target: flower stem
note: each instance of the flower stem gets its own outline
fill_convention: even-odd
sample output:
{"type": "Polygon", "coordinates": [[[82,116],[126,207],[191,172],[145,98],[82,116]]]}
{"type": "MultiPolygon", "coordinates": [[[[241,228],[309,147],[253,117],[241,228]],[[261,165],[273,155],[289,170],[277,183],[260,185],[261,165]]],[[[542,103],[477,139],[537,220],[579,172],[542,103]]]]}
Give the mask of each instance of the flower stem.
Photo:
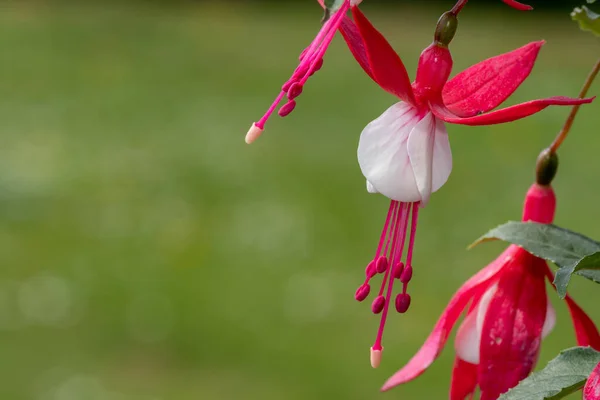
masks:
{"type": "Polygon", "coordinates": [[[457,2],[451,10],[451,13],[455,14],[453,15],[458,15],[458,14],[466,4],[469,1],[467,0],[458,0],[457,2]]]}
{"type": "MultiPolygon", "coordinates": [[[[571,127],[578,112],[580,105],[574,106],[563,127],[553,142],[550,147],[550,153],[552,154],[556,152],[569,133],[571,127]]],[[[594,80],[600,71],[600,58],[596,63],[591,71],[587,77],[585,82],[579,94],[579,98],[584,98],[594,80]]]]}

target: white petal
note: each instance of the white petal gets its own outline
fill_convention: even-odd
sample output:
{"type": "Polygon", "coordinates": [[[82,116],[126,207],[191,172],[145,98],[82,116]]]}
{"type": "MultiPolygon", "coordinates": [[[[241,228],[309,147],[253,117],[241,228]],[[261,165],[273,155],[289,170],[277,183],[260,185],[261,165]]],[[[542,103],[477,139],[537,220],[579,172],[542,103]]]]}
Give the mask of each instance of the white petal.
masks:
{"type": "Polygon", "coordinates": [[[431,194],[439,189],[447,180],[450,174],[452,167],[452,159],[447,131],[443,122],[435,117],[429,112],[415,127],[410,134],[408,142],[408,153],[413,170],[415,175],[416,183],[422,199],[422,205],[426,205],[431,194]]]}
{"type": "Polygon", "coordinates": [[[470,313],[461,324],[456,335],[455,342],[455,351],[457,356],[464,361],[474,364],[478,364],[480,358],[479,354],[480,350],[480,340],[481,336],[477,331],[476,326],[477,314],[477,308],[470,313]]]}
{"type": "Polygon", "coordinates": [[[360,167],[363,174],[376,190],[391,199],[406,202],[420,201],[421,197],[409,158],[407,144],[409,135],[419,121],[417,110],[406,103],[400,102],[390,107],[378,118],[367,125],[361,134],[357,154],[360,167]]]}
{"type": "Polygon", "coordinates": [[[379,193],[375,188],[372,183],[367,180],[366,183],[366,187],[368,192],[371,193],[379,193]]]}
{"type": "Polygon", "coordinates": [[[452,156],[448,134],[444,122],[436,117],[435,120],[436,124],[435,129],[435,135],[433,151],[432,180],[432,192],[435,192],[441,188],[447,181],[452,169],[452,156]]]}
{"type": "Polygon", "coordinates": [[[546,337],[550,334],[554,327],[556,323],[556,313],[551,303],[549,297],[547,300],[547,308],[546,315],[544,323],[542,330],[542,339],[546,337]]]}
{"type": "Polygon", "coordinates": [[[458,331],[455,341],[455,350],[458,357],[472,364],[478,364],[480,360],[480,350],[481,336],[484,319],[490,303],[497,289],[497,285],[493,285],[484,293],[475,309],[469,314],[462,323],[458,331]]]}

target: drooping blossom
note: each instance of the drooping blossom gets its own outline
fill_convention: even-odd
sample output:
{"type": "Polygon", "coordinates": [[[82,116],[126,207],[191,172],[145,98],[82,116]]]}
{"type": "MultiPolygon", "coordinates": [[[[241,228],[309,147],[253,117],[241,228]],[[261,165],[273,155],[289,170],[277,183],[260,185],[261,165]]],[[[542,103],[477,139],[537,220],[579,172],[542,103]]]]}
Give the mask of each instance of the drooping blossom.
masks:
{"type": "Polygon", "coordinates": [[[583,390],[583,400],[600,400],[600,362],[594,369],[589,377],[583,390]]]}
{"type": "MultiPolygon", "coordinates": [[[[267,111],[257,122],[253,123],[247,134],[245,139],[247,143],[251,143],[259,137],[264,130],[266,123],[283,99],[287,99],[286,103],[279,108],[278,114],[283,117],[289,115],[296,107],[296,99],[302,92],[305,84],[312,75],[321,69],[324,57],[338,29],[352,22],[346,15],[350,8],[358,6],[363,0],[344,0],[340,7],[335,12],[326,14],[326,19],[318,33],[309,46],[302,51],[299,57],[300,62],[289,79],[283,85],[280,92],[272,104],[267,111]]],[[[321,6],[324,6],[323,0],[319,0],[321,6]]]]}
{"type": "MultiPolygon", "coordinates": [[[[466,310],[466,315],[459,328],[455,340],[455,360],[451,383],[450,400],[461,400],[471,397],[478,386],[481,393],[481,400],[494,400],[527,376],[534,368],[539,356],[541,341],[552,329],[556,321],[555,312],[547,297],[545,280],[552,282],[553,276],[545,260],[536,257],[515,245],[511,245],[494,261],[467,281],[454,295],[420,350],[405,366],[391,377],[383,386],[384,391],[414,379],[423,373],[441,353],[452,330],[462,313],[466,310]]],[[[553,223],[556,201],[552,186],[535,183],[529,190],[525,200],[522,220],[543,223],[553,223]]],[[[600,336],[593,322],[568,294],[565,300],[570,312],[575,331],[577,343],[581,346],[590,346],[600,350],[600,336]]]]}
{"type": "Polygon", "coordinates": [[[452,58],[448,49],[457,27],[456,15],[450,12],[444,14],[438,23],[432,44],[423,51],[419,60],[415,81],[411,84],[406,70],[401,60],[380,32],[375,29],[358,7],[351,7],[355,24],[346,24],[341,32],[355,58],[369,76],[382,88],[401,100],[368,125],[361,133],[358,149],[358,159],[361,170],[367,181],[367,190],[372,193],[381,193],[392,200],[374,258],[366,268],[366,279],[354,295],[359,302],[365,300],[371,291],[369,282],[377,273],[384,274],[382,284],[372,304],[372,311],[381,315],[380,325],[371,352],[371,363],[374,368],[380,364],[383,332],[393,292],[394,281],[401,280],[402,289],[393,302],[397,311],[403,314],[408,308],[412,299],[406,289],[413,273],[412,256],[419,208],[426,205],[432,193],[438,190],[447,180],[453,166],[448,134],[444,122],[468,125],[489,125],[513,121],[536,113],[550,105],[573,105],[587,103],[593,100],[557,97],[535,100],[502,109],[491,111],[511,95],[530,73],[543,42],[533,42],[511,52],[487,59],[463,71],[448,81],[452,66],[452,58]],[[406,257],[402,258],[405,245],[406,257]]]}

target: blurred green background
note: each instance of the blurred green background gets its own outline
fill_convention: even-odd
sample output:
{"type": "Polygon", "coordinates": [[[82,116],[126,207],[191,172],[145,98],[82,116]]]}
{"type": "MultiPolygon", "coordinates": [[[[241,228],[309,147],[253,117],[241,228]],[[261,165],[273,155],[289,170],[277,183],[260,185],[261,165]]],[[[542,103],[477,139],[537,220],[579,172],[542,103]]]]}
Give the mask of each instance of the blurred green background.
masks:
{"type": "MultiPolygon", "coordinates": [[[[533,180],[534,159],[559,130],[569,110],[554,107],[525,120],[501,126],[479,127],[449,126],[455,162],[452,177],[421,214],[417,238],[412,310],[404,316],[392,315],[386,328],[384,360],[379,370],[371,370],[367,357],[379,322],[366,305],[352,299],[376,245],[387,207],[386,198],[368,194],[356,161],[356,145],[362,128],[396,100],[371,82],[354,61],[339,37],[334,41],[323,68],[307,85],[295,112],[285,119],[273,118],[261,139],[249,147],[242,140],[250,124],[261,116],[295,66],[297,56],[317,32],[322,11],[312,2],[259,3],[79,2],[14,1],[1,3],[0,19],[0,400],[320,399],[446,399],[453,353],[451,343],[438,362],[417,381],[382,395],[380,385],[416,352],[456,288],[501,251],[502,243],[487,244],[466,252],[466,246],[489,228],[520,215],[523,196],[533,180]]],[[[521,13],[500,4],[488,10],[473,2],[465,10],[452,48],[456,72],[480,60],[542,38],[548,41],[531,76],[508,103],[555,95],[576,95],[598,54],[598,39],[579,31],[566,13],[521,13]]],[[[597,202],[600,176],[598,103],[584,108],[560,154],[562,164],[555,184],[559,205],[556,223],[600,239],[597,202]]],[[[430,41],[437,17],[453,4],[438,2],[422,8],[373,2],[361,7],[399,50],[412,77],[419,53],[430,41]]],[[[540,366],[575,340],[565,306],[552,294],[558,313],[558,326],[544,343],[540,366]]],[[[600,320],[596,286],[576,279],[571,290],[595,320],[600,320]]]]}

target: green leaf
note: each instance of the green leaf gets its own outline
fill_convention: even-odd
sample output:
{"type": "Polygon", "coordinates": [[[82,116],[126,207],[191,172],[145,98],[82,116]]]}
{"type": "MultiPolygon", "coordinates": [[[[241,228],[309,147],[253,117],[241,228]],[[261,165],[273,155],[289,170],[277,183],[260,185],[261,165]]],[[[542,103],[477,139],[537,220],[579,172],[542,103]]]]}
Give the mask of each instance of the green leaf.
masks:
{"type": "Polygon", "coordinates": [[[565,297],[568,284],[573,273],[580,275],[595,282],[600,283],[600,243],[575,232],[549,224],[542,224],[531,222],[516,222],[512,221],[493,229],[476,241],[471,247],[482,242],[498,239],[520,246],[535,256],[551,261],[559,267],[554,280],[558,293],[561,298],[565,297]]]}
{"type": "Polygon", "coordinates": [[[581,6],[574,9],[571,14],[572,19],[578,22],[581,29],[591,32],[597,36],[600,36],[600,15],[595,13],[587,8],[586,6],[581,6]]]}
{"type": "Polygon", "coordinates": [[[515,387],[504,394],[500,396],[498,400],[529,400],[560,399],[582,388],[594,368],[600,361],[600,353],[589,347],[575,347],[563,351],[555,358],[548,363],[544,369],[534,373],[522,381],[515,387]]]}

